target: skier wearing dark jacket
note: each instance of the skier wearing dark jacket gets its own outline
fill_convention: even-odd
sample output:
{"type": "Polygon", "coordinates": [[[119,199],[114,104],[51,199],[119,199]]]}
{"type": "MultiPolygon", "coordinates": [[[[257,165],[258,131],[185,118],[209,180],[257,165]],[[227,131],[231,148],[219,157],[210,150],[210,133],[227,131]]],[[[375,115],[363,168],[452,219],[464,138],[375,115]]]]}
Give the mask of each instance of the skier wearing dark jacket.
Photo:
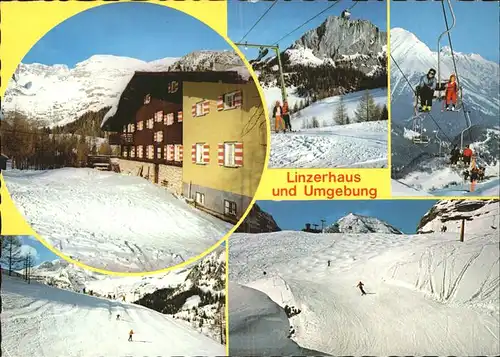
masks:
{"type": "Polygon", "coordinates": [[[455,147],[451,150],[451,154],[450,161],[451,165],[456,165],[458,162],[460,158],[460,152],[457,147],[458,146],[453,146],[455,147]]]}
{"type": "Polygon", "coordinates": [[[363,288],[364,284],[360,281],[357,286],[357,288],[358,286],[360,290],[362,294],[362,295],[366,295],[366,293],[363,288]]]}
{"type": "Polygon", "coordinates": [[[283,114],[283,118],[285,125],[285,130],[292,131],[290,119],[290,115],[288,103],[289,102],[285,101],[284,102],[282,109],[283,114]]]}

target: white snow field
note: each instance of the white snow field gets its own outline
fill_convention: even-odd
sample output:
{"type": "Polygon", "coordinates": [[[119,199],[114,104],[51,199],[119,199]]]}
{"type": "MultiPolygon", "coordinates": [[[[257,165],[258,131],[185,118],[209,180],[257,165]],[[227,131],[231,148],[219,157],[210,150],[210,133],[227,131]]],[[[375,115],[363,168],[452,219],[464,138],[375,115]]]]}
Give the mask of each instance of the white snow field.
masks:
{"type": "MultiPolygon", "coordinates": [[[[482,210],[482,216],[467,224],[464,243],[459,241],[458,233],[460,221],[448,225],[448,232],[417,235],[375,234],[315,234],[287,231],[262,234],[234,234],[230,240],[230,280],[261,291],[281,307],[289,305],[302,311],[288,320],[295,331],[291,338],[300,346],[334,355],[496,355],[500,354],[499,335],[500,326],[499,307],[499,211],[490,205],[482,210]],[[361,280],[368,294],[362,297],[356,285],[361,280]]],[[[229,321],[230,327],[229,346],[231,355],[281,355],[289,352],[288,325],[279,309],[264,298],[256,294],[244,296],[236,294],[229,298],[229,321]]],[[[467,217],[478,216],[478,212],[457,212],[467,217]]],[[[440,219],[435,219],[427,224],[441,227],[440,219]]]]}
{"type": "MultiPolygon", "coordinates": [[[[378,168],[387,167],[388,137],[388,121],[355,123],[344,125],[338,125],[334,123],[333,117],[339,102],[340,96],[336,96],[320,100],[292,115],[291,121],[292,129],[299,132],[271,134],[271,150],[269,164],[269,168],[319,168],[342,167],[373,167],[378,168]],[[311,122],[314,117],[318,120],[320,128],[301,129],[306,123],[311,122]]],[[[347,115],[353,120],[355,111],[364,92],[355,92],[342,96],[345,104],[347,115]]],[[[381,106],[387,104],[387,89],[376,89],[370,91],[376,103],[381,106]]],[[[270,88],[265,91],[267,104],[272,107],[274,102],[280,98],[280,92],[270,88]],[[275,98],[277,93],[279,97],[275,98]]],[[[288,100],[291,108],[300,99],[290,94],[288,100]]],[[[274,121],[271,119],[271,130],[274,130],[274,121]]]]}
{"type": "Polygon", "coordinates": [[[38,234],[55,248],[81,262],[93,267],[120,272],[140,272],[157,270],[178,264],[203,252],[220,240],[233,226],[196,209],[159,187],[142,178],[89,169],[64,168],[50,171],[21,171],[15,170],[3,172],[8,191],[17,207],[38,234]]]}
{"type": "Polygon", "coordinates": [[[491,177],[481,182],[477,182],[473,192],[470,192],[470,181],[465,181],[461,173],[462,170],[458,170],[451,167],[442,167],[431,172],[415,171],[411,173],[404,178],[399,180],[392,180],[392,196],[477,196],[491,197],[498,196],[500,191],[500,179],[498,174],[499,164],[495,166],[486,166],[486,171],[491,177]],[[413,195],[411,193],[413,189],[413,195]]]}
{"type": "Polygon", "coordinates": [[[190,328],[185,324],[165,315],[138,305],[123,303],[71,292],[35,283],[28,284],[22,280],[4,275],[2,285],[2,354],[7,357],[25,357],[38,356],[42,357],[65,356],[71,357],[112,356],[152,356],[199,355],[220,356],[226,354],[224,346],[190,328]],[[134,331],[133,342],[127,342],[130,329],[134,331]],[[116,320],[116,314],[120,314],[120,320],[116,320]]]}

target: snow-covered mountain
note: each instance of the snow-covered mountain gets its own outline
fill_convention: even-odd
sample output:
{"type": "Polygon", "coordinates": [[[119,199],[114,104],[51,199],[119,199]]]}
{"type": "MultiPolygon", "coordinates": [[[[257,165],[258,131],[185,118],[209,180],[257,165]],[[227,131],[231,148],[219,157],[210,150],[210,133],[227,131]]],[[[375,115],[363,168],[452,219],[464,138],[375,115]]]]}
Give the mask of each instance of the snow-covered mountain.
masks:
{"type": "Polygon", "coordinates": [[[386,57],[387,33],[378,28],[369,21],[365,20],[347,20],[337,16],[329,16],[318,28],[308,31],[297,40],[285,52],[291,66],[299,64],[307,65],[330,64],[336,66],[343,66],[347,65],[358,69],[367,74],[371,75],[386,69],[381,67],[386,57]]]}
{"type": "Polygon", "coordinates": [[[403,232],[386,222],[377,218],[351,213],[341,218],[336,222],[324,230],[325,233],[356,233],[354,234],[373,233],[398,234],[403,234],[403,232]]]}
{"type": "Polygon", "coordinates": [[[167,273],[141,277],[111,277],[84,270],[63,260],[57,260],[44,262],[32,269],[31,280],[39,283],[74,292],[81,293],[85,290],[86,294],[91,294],[96,297],[111,298],[110,300],[137,304],[184,321],[194,329],[220,342],[220,319],[225,297],[225,248],[220,248],[215,251],[193,265],[167,273]]]}
{"type": "Polygon", "coordinates": [[[164,58],[150,62],[146,62],[132,58],[107,55],[95,55],[82,62],[76,64],[74,68],[59,64],[53,65],[45,65],[36,63],[28,64],[20,63],[18,70],[18,81],[11,79],[2,102],[2,107],[4,114],[16,111],[35,121],[40,125],[49,126],[64,125],[74,121],[87,112],[92,111],[96,112],[103,108],[113,106],[119,98],[123,89],[129,81],[135,71],[154,71],[227,70],[245,66],[238,55],[231,51],[197,51],[180,58],[164,58]]]}
{"type": "Polygon", "coordinates": [[[489,231],[498,229],[497,224],[498,220],[500,200],[441,200],[432,207],[422,218],[417,227],[417,232],[423,234],[439,232],[444,225],[447,232],[459,232],[463,218],[466,220],[466,230],[473,229],[476,233],[482,230],[489,231]]]}
{"type": "MultiPolygon", "coordinates": [[[[432,118],[428,116],[422,123],[430,140],[428,145],[414,144],[411,139],[416,133],[412,132],[413,96],[412,90],[393,61],[391,68],[391,100],[392,122],[391,131],[392,177],[416,189],[430,192],[445,189],[451,192],[439,192],[440,195],[463,195],[465,191],[459,186],[462,180],[460,172],[454,172],[449,166],[447,158],[437,157],[441,141],[441,152],[447,156],[453,145],[461,145],[461,133],[468,125],[463,110],[459,112],[441,112],[443,102],[436,101],[431,112],[432,118]]],[[[500,112],[500,97],[499,64],[485,59],[479,55],[454,52],[460,85],[463,89],[463,99],[469,114],[471,126],[463,135],[463,145],[469,144],[478,156],[478,162],[487,168],[487,172],[498,177],[500,148],[500,128],[497,123],[500,112]]],[[[437,69],[438,54],[430,49],[435,44],[425,44],[413,34],[401,28],[393,28],[391,32],[391,54],[414,88],[421,77],[431,68],[437,69]]],[[[440,78],[444,83],[450,75],[455,72],[451,51],[443,39],[440,55],[440,78]]]]}
{"type": "MultiPolygon", "coordinates": [[[[485,59],[479,55],[454,52],[460,85],[463,89],[463,98],[471,117],[472,125],[480,124],[488,126],[497,125],[500,114],[499,79],[499,64],[485,59]]],[[[422,75],[426,74],[431,67],[437,70],[438,56],[437,52],[432,51],[429,46],[433,47],[437,46],[437,39],[435,44],[425,44],[414,34],[401,28],[394,28],[390,30],[391,44],[391,54],[414,88],[422,75]]],[[[413,95],[411,89],[396,65],[391,63],[391,78],[392,120],[396,123],[401,123],[412,117],[413,95]]],[[[442,103],[437,101],[433,113],[445,135],[454,136],[460,133],[465,127],[465,120],[462,113],[440,113],[436,108],[441,109],[442,103]]],[[[447,41],[443,40],[440,55],[440,77],[442,82],[447,81],[450,75],[455,72],[451,50],[445,45],[447,41]]],[[[434,123],[428,124],[435,127],[434,123]]]]}
{"type": "Polygon", "coordinates": [[[368,234],[316,234],[286,231],[260,234],[232,234],[229,255],[230,302],[229,307],[229,346],[231,355],[408,355],[444,354],[463,355],[498,355],[500,351],[496,331],[500,330],[499,239],[500,208],[497,202],[485,203],[480,209],[475,201],[439,203],[440,217],[463,214],[475,215],[474,219],[466,223],[464,242],[460,242],[458,234],[450,224],[446,233],[438,232],[442,225],[439,218],[427,214],[422,226],[429,233],[411,235],[378,233],[368,234]],[[299,313],[292,315],[286,313],[286,305],[295,307],[299,313]],[[356,285],[363,281],[367,295],[362,296],[356,285]]]}
{"type": "Polygon", "coordinates": [[[141,355],[159,356],[168,351],[168,355],[196,355],[219,356],[224,354],[225,346],[218,342],[175,319],[170,316],[133,304],[81,294],[33,282],[29,284],[18,278],[2,276],[2,335],[1,352],[2,356],[28,357],[33,356],[127,356],[141,355]],[[133,331],[132,340],[127,342],[131,329],[133,331]],[[120,319],[115,318],[120,314],[120,319]]]}

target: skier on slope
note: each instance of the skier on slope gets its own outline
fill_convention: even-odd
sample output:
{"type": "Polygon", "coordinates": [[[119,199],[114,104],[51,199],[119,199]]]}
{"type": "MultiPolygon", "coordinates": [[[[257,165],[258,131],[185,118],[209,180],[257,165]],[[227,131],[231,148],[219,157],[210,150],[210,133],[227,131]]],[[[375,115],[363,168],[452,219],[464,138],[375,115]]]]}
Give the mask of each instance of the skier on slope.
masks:
{"type": "Polygon", "coordinates": [[[290,115],[289,106],[287,101],[284,101],[283,108],[282,106],[284,125],[285,123],[285,130],[287,130],[291,132],[292,130],[290,119],[290,115]]]}
{"type": "Polygon", "coordinates": [[[129,332],[129,336],[128,341],[131,342],[132,342],[132,336],[134,333],[135,332],[131,329],[129,332]]]}
{"type": "Polygon", "coordinates": [[[358,286],[362,294],[363,295],[361,296],[366,295],[366,293],[363,288],[364,284],[360,281],[357,286],[357,288],[358,286]]]}
{"type": "Polygon", "coordinates": [[[117,320],[121,319],[120,318],[120,316],[118,313],[116,319],[117,320]]]}
{"type": "Polygon", "coordinates": [[[275,132],[278,133],[281,128],[284,132],[286,129],[283,120],[282,116],[283,112],[282,106],[281,106],[279,101],[276,101],[275,106],[273,109],[273,117],[275,120],[275,132]]]}

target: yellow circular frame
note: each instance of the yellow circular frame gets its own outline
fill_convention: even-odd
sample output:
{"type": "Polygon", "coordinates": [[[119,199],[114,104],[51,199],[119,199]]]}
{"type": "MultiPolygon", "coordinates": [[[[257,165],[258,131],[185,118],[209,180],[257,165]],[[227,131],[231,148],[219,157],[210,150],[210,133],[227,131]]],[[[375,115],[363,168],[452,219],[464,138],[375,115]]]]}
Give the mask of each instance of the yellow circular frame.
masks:
{"type": "MultiPolygon", "coordinates": [[[[0,215],[0,226],[2,235],[26,235],[33,236],[52,252],[61,258],[83,269],[106,275],[117,276],[144,276],[168,272],[189,266],[203,258],[214,251],[226,241],[226,284],[227,286],[228,252],[228,238],[239,226],[244,220],[255,203],[257,193],[262,184],[262,178],[267,170],[270,153],[270,126],[268,113],[263,90],[253,69],[243,54],[227,35],[227,1],[178,1],[165,3],[157,0],[150,0],[144,2],[168,7],[185,13],[204,23],[218,34],[227,42],[243,61],[254,81],[264,108],[266,123],[267,144],[263,170],[254,196],[241,218],[220,240],[207,250],[200,254],[187,260],[183,263],[159,270],[142,272],[116,272],[92,267],[69,257],[54,248],[32,229],[16,208],[5,186],[4,176],[0,174],[0,194],[1,198],[0,215]]],[[[90,2],[55,2],[9,2],[0,4],[2,10],[2,41],[0,45],[0,55],[2,63],[0,78],[10,78],[18,64],[30,49],[36,43],[52,29],[68,19],[80,13],[95,7],[116,4],[112,2],[107,3],[98,1],[90,2]]],[[[0,95],[4,95],[8,81],[1,81],[0,95]]],[[[119,2],[135,2],[130,0],[123,0],[119,2]]]]}

